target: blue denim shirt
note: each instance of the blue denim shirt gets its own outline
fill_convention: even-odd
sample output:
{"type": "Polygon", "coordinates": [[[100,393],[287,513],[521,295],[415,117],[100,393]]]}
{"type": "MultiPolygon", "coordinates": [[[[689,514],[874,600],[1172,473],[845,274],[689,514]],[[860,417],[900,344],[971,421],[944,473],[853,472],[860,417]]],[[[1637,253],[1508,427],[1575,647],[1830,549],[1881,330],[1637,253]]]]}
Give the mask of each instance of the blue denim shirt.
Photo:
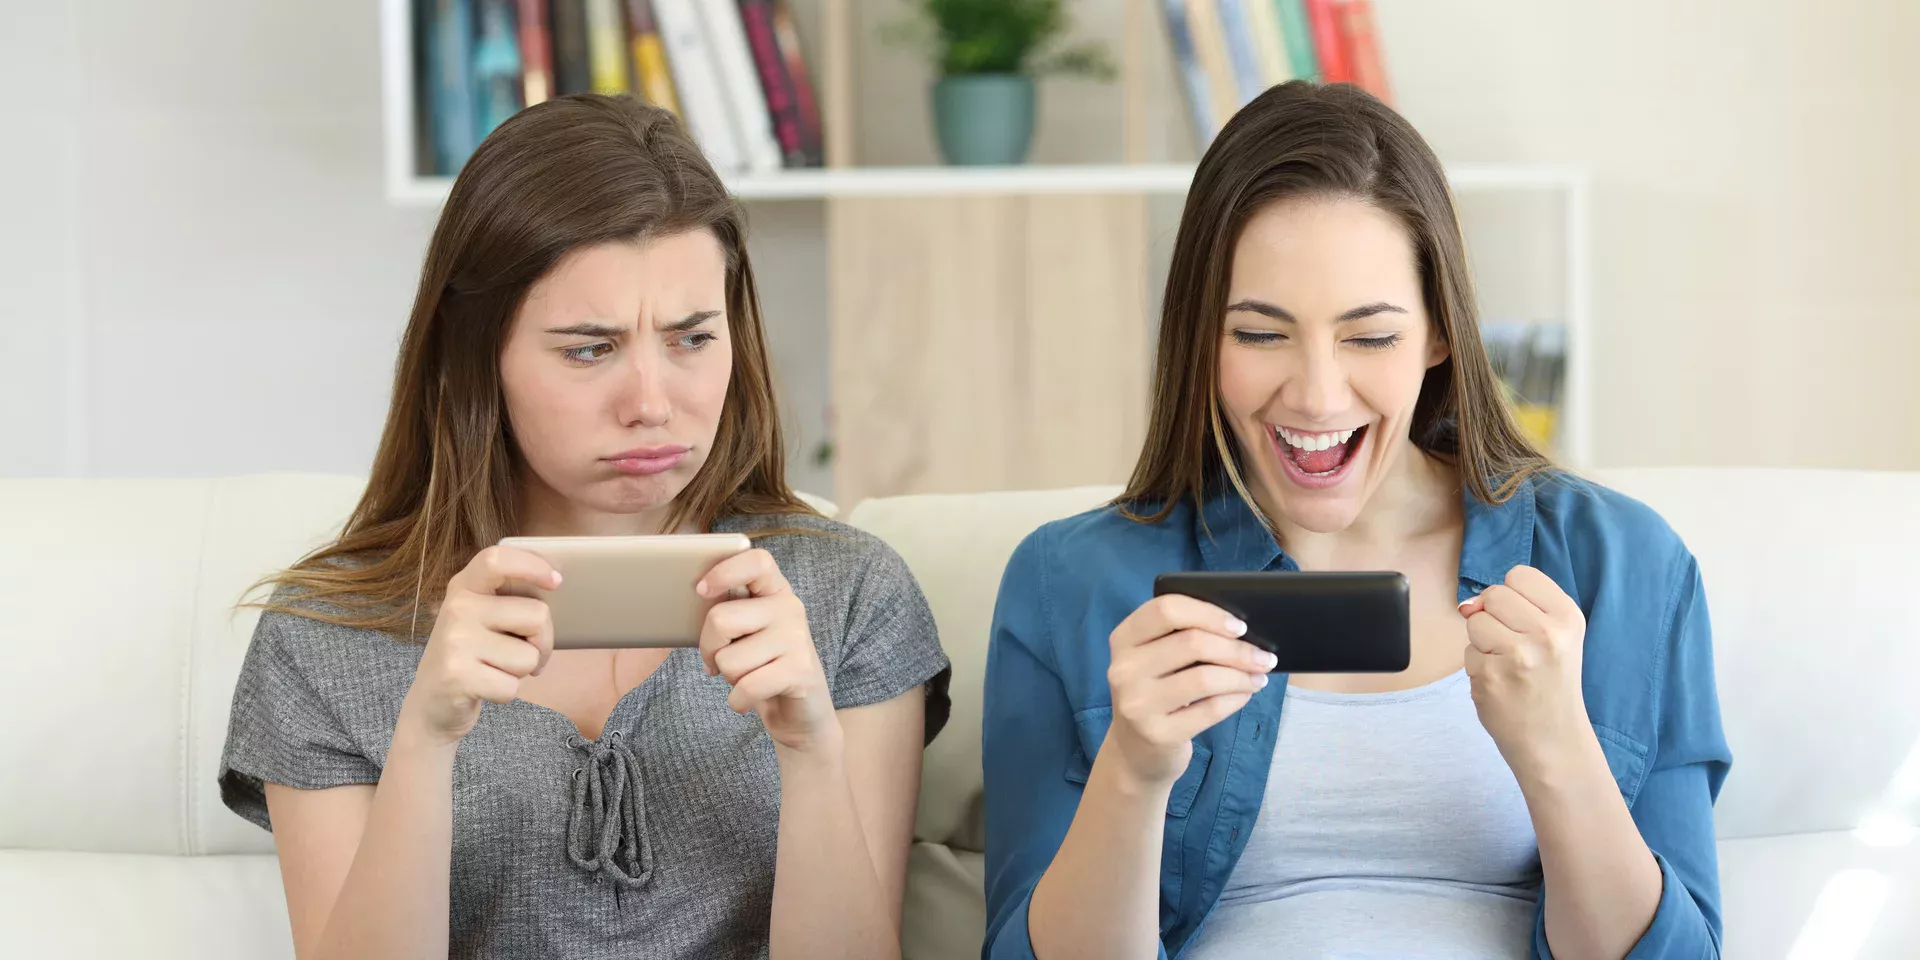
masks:
{"type": "MultiPolygon", "coordinates": [[[[1557,476],[1524,484],[1508,502],[1494,507],[1467,495],[1458,597],[1464,600],[1524,563],[1544,571],[1581,605],[1587,619],[1582,685],[1589,717],[1615,780],[1663,874],[1664,890],[1654,919],[1629,959],[1718,957],[1721,923],[1712,805],[1730,766],[1715,690],[1707,608],[1695,559],[1665,522],[1644,504],[1581,479],[1557,476]]],[[[1155,575],[1166,571],[1298,569],[1230,488],[1198,509],[1186,502],[1159,524],[1136,524],[1111,506],[1045,525],[1020,544],[1006,568],[994,616],[985,682],[984,751],[988,927],[984,958],[1033,958],[1027,923],[1031,894],[1068,830],[1111,717],[1109,632],[1151,595],[1155,575]]],[[[1192,763],[1171,789],[1163,833],[1159,913],[1163,957],[1177,957],[1212,911],[1247,841],[1265,791],[1286,685],[1278,676],[1243,709],[1195,739],[1192,763]]],[[[1532,954],[1549,958],[1542,909],[1536,908],[1532,954]]]]}

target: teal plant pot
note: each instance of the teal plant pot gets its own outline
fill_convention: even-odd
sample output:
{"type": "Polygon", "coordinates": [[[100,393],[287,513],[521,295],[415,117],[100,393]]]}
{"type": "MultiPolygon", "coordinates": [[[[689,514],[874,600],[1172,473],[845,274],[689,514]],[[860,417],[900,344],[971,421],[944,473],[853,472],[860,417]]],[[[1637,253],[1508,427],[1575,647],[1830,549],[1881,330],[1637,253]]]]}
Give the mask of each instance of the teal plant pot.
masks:
{"type": "Polygon", "coordinates": [[[933,88],[934,121],[941,152],[949,165],[1000,165],[1024,163],[1030,147],[1036,114],[1036,92],[1033,77],[1017,74],[986,74],[943,77],[933,88]]]}

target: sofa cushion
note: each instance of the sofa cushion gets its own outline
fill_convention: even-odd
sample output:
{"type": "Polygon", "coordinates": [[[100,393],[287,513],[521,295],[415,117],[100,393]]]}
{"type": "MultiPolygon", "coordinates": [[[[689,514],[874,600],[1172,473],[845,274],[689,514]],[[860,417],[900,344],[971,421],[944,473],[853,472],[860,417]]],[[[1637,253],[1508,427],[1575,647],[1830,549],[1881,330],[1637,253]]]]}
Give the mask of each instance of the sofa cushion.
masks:
{"type": "Polygon", "coordinates": [[[939,628],[941,642],[953,664],[951,716],[945,732],[930,745],[925,756],[916,838],[976,850],[983,849],[978,807],[981,794],[981,706],[987,639],[1001,572],[1014,549],[1026,535],[1051,520],[1076,514],[1109,501],[1120,489],[1111,487],[1087,487],[1052,491],[970,495],[918,495],[863,501],[852,510],[847,521],[886,540],[906,561],[925,592],[939,628]]]}

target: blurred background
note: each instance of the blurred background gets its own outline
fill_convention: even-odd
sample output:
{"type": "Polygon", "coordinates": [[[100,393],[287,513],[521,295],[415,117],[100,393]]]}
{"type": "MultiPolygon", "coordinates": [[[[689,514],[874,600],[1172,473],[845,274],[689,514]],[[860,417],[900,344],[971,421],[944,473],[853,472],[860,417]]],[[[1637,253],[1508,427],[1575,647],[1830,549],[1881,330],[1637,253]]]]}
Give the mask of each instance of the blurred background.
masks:
{"type": "Polygon", "coordinates": [[[1138,450],[1152,325],[1185,177],[1210,128],[1248,93],[1284,76],[1348,76],[1389,96],[1453,170],[1487,324],[1532,427],[1576,466],[1784,465],[1920,470],[1920,268],[1920,125],[1909,97],[1920,85],[1920,4],[1895,0],[1384,0],[1298,4],[1305,20],[1290,24],[1286,3],[1066,0],[1059,28],[972,62],[943,49],[938,1],[848,0],[745,3],[730,29],[698,0],[552,0],[534,5],[546,36],[526,32],[521,3],[483,0],[92,0],[67,4],[0,2],[0,87],[16,93],[0,149],[0,476],[212,476],[265,471],[364,472],[379,436],[396,348],[446,178],[495,113],[570,85],[648,90],[665,76],[702,141],[731,139],[730,176],[746,203],[799,487],[843,500],[879,493],[1115,481],[1138,450]],[[1026,103],[1032,102],[1031,142],[1020,150],[1026,103]]]}

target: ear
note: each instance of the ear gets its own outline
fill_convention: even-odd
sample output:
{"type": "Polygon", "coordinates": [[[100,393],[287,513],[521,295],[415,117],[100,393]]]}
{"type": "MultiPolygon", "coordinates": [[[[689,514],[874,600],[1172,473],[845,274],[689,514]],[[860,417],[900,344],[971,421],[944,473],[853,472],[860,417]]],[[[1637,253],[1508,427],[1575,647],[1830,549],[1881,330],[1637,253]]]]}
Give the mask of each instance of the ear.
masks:
{"type": "Polygon", "coordinates": [[[1439,323],[1435,322],[1430,323],[1426,368],[1432,369],[1445,362],[1451,355],[1450,347],[1439,323]]]}

